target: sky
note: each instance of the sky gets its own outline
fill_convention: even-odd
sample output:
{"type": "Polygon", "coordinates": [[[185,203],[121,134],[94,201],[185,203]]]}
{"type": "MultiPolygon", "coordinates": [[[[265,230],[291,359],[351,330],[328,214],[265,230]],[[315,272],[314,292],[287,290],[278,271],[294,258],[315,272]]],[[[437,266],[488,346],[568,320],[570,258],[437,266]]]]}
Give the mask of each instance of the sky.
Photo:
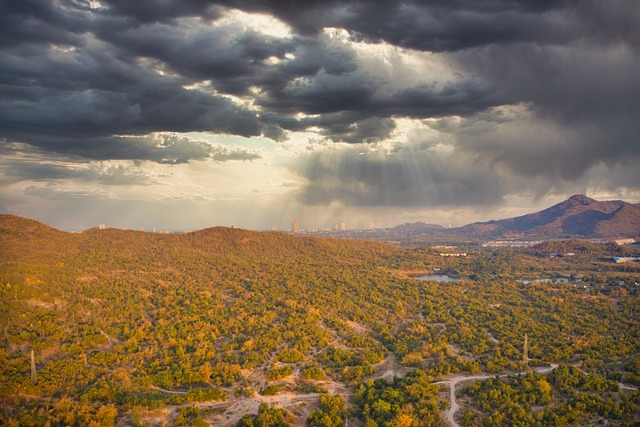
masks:
{"type": "Polygon", "coordinates": [[[579,193],[601,200],[640,202],[640,4],[637,0],[449,0],[399,1],[197,0],[22,0],[0,2],[0,212],[32,218],[64,230],[82,230],[102,224],[111,227],[156,230],[191,230],[220,225],[256,229],[289,229],[294,218],[307,230],[345,223],[347,228],[387,227],[417,221],[454,226],[534,212],[579,193]]]}

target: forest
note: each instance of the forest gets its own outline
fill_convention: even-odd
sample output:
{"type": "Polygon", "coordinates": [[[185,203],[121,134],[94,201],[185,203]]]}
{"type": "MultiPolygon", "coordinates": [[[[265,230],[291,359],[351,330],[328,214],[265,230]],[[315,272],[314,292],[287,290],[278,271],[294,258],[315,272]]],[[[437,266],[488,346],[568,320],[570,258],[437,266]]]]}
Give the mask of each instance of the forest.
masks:
{"type": "Polygon", "coordinates": [[[340,425],[389,426],[447,426],[446,414],[451,403],[444,380],[459,376],[485,374],[494,377],[463,383],[458,393],[461,408],[454,417],[460,425],[580,425],[600,421],[613,425],[632,425],[640,420],[640,270],[637,265],[616,265],[609,257],[638,254],[638,248],[574,241],[552,242],[525,249],[469,249],[467,257],[442,257],[440,248],[402,248],[375,242],[307,237],[218,227],[194,232],[165,234],[113,229],[91,229],[81,233],[65,233],[24,218],[0,214],[0,418],[0,424],[14,426],[208,425],[233,426],[340,425]],[[435,272],[447,273],[460,280],[448,282],[420,281],[413,276],[435,272]],[[536,372],[535,367],[553,367],[546,375],[536,372]],[[523,358],[524,334],[529,342],[523,358]]]}

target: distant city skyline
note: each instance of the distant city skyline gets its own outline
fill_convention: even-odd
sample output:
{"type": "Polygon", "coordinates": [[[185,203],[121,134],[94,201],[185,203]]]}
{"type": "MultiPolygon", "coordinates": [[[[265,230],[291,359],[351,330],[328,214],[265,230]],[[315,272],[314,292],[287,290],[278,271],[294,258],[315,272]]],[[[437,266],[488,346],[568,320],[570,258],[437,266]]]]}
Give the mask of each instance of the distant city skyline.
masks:
{"type": "Polygon", "coordinates": [[[104,225],[121,228],[185,231],[221,225],[258,230],[289,230],[295,217],[304,229],[340,228],[345,221],[349,229],[383,228],[418,221],[456,227],[478,221],[513,217],[543,209],[578,193],[600,200],[640,201],[640,2],[628,0],[566,2],[523,0],[489,2],[368,2],[350,1],[305,2],[273,1],[151,1],[141,6],[114,0],[83,2],[64,0],[53,2],[7,2],[0,18],[0,212],[29,217],[70,232],[104,225]]]}

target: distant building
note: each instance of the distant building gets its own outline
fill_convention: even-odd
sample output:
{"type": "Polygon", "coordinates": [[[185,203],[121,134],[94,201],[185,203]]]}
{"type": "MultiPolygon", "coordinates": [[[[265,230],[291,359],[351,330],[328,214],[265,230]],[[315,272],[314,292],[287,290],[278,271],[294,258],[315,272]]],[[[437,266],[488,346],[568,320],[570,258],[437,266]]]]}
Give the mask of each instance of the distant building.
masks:
{"type": "Polygon", "coordinates": [[[292,232],[294,233],[298,233],[299,231],[299,223],[298,221],[294,219],[292,223],[292,232]]]}
{"type": "Polygon", "coordinates": [[[341,223],[341,231],[346,231],[346,225],[343,221],[343,223],[341,223]]]}
{"type": "Polygon", "coordinates": [[[275,226],[272,226],[271,230],[273,231],[277,231],[277,226],[273,225],[275,226]]]}
{"type": "Polygon", "coordinates": [[[102,230],[102,229],[106,229],[106,225],[104,224],[99,224],[99,227],[98,228],[102,230]]]}

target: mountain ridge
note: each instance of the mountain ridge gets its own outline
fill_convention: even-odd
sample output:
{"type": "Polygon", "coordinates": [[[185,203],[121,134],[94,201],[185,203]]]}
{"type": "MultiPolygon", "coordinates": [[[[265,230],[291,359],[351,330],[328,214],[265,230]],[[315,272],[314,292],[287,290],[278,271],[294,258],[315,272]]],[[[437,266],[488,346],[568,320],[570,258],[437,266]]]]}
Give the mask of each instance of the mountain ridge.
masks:
{"type": "Polygon", "coordinates": [[[293,236],[288,234],[269,231],[255,231],[232,227],[217,226],[189,232],[163,233],[156,233],[114,228],[99,229],[94,227],[81,232],[65,232],[32,219],[6,214],[0,214],[0,257],[20,259],[36,259],[44,256],[52,263],[59,262],[58,256],[52,258],[51,254],[63,255],[98,252],[127,257],[154,260],[147,252],[153,253],[159,258],[173,258],[180,257],[179,251],[192,251],[206,257],[213,256],[229,257],[235,259],[253,255],[257,256],[269,252],[275,262],[285,262],[298,255],[337,253],[345,255],[354,250],[370,254],[393,253],[400,249],[378,242],[371,241],[334,239],[312,236],[293,236]]]}
{"type": "MultiPolygon", "coordinates": [[[[511,218],[478,222],[455,228],[445,228],[440,225],[423,222],[406,223],[385,230],[395,233],[399,241],[420,235],[436,237],[443,241],[513,239],[545,240],[575,238],[587,239],[598,238],[633,238],[640,241],[640,203],[629,203],[621,200],[599,201],[581,194],[576,194],[561,202],[539,211],[511,218]]],[[[253,241],[253,246],[266,248],[275,243],[282,246],[293,246],[301,248],[332,246],[330,243],[310,240],[311,236],[303,236],[301,241],[286,243],[280,239],[287,237],[286,233],[279,233],[244,230],[239,228],[212,227],[190,232],[165,234],[157,233],[145,233],[133,230],[91,228],[79,233],[68,233],[30,219],[8,214],[0,214],[0,237],[9,233],[16,237],[22,235],[23,239],[13,239],[13,250],[27,250],[23,242],[27,236],[34,237],[38,236],[51,244],[63,244],[67,246],[78,246],[90,235],[99,234],[110,239],[116,239],[116,235],[123,237],[139,233],[147,239],[158,239],[163,236],[192,236],[179,239],[195,239],[199,241],[207,240],[210,246],[227,246],[227,249],[239,250],[246,246],[243,242],[253,241]]],[[[388,234],[366,238],[365,240],[388,241],[388,234]]],[[[350,239],[359,240],[357,234],[352,234],[350,239]]],[[[30,253],[36,253],[40,250],[29,250],[30,253]]]]}
{"type": "Polygon", "coordinates": [[[577,194],[564,201],[540,211],[511,218],[469,224],[457,229],[466,234],[478,234],[493,237],[518,238],[563,238],[570,237],[593,238],[640,237],[640,204],[633,204],[619,200],[605,201],[598,201],[581,194],[577,194]]]}
{"type": "Polygon", "coordinates": [[[542,240],[579,238],[583,239],[604,238],[631,238],[640,239],[640,203],[630,203],[620,200],[599,201],[582,194],[575,194],[567,199],[545,209],[516,217],[472,223],[457,228],[445,228],[439,225],[424,222],[406,223],[387,229],[401,236],[407,237],[420,235],[431,236],[437,239],[449,241],[487,239],[529,239],[542,240]]]}

